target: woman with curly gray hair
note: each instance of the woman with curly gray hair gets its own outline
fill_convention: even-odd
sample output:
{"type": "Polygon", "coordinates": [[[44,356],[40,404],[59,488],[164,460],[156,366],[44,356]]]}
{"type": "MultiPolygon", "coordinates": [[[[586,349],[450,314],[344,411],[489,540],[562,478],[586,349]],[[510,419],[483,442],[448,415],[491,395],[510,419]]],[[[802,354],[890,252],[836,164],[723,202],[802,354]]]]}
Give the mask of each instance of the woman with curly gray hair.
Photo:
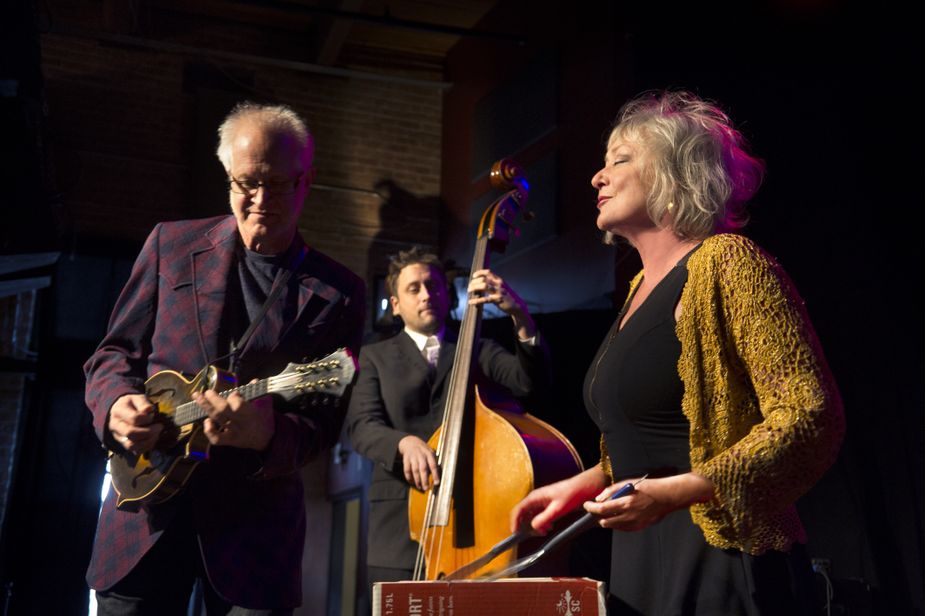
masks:
{"type": "Polygon", "coordinates": [[[591,178],[597,193],[597,224],[609,240],[618,235],[639,251],[643,267],[632,283],[627,300],[589,368],[584,385],[585,406],[601,431],[601,463],[570,479],[534,490],[512,511],[512,525],[546,532],[554,520],[580,505],[598,517],[601,527],[614,529],[610,589],[613,613],[654,616],[683,614],[750,615],[811,613],[812,578],[803,545],[807,539],[793,504],[833,463],[845,429],[840,398],[801,299],[780,266],[750,240],[731,232],[746,223],[744,206],[757,190],[765,173],[763,163],[748,153],[742,136],[719,107],[688,92],[667,92],[642,96],[625,105],[608,140],[604,167],[591,178]],[[609,499],[619,489],[644,477],[626,496],[609,499]]]}

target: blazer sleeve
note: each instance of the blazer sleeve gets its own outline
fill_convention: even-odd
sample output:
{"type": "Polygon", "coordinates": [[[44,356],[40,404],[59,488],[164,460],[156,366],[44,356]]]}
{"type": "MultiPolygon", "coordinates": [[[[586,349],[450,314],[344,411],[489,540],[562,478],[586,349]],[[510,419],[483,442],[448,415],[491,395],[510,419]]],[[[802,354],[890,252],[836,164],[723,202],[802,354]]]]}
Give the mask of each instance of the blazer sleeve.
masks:
{"type": "Polygon", "coordinates": [[[481,371],[490,381],[506,388],[516,397],[525,397],[533,394],[538,387],[551,381],[549,350],[541,334],[537,331],[535,344],[526,344],[515,341],[515,353],[511,353],[498,343],[487,339],[481,341],[478,360],[481,371]]]}
{"type": "MultiPolygon", "coordinates": [[[[715,278],[726,327],[726,345],[738,358],[753,391],[761,417],[743,437],[708,460],[697,470],[714,481],[719,503],[729,511],[740,536],[748,536],[755,520],[791,505],[816,482],[835,460],[844,432],[844,421],[841,401],[815,333],[799,296],[780,266],[751,243],[732,245],[717,264],[715,278]]],[[[742,378],[735,375],[739,368],[734,365],[729,368],[730,378],[742,378]]]]}
{"type": "Polygon", "coordinates": [[[360,369],[358,379],[350,400],[346,422],[346,431],[355,450],[362,455],[390,472],[395,472],[399,457],[398,452],[398,443],[410,433],[394,428],[386,410],[381,387],[381,375],[378,364],[372,356],[375,352],[367,348],[361,352],[359,362],[360,369]]]}
{"type": "MultiPolygon", "coordinates": [[[[309,397],[302,397],[298,411],[276,413],[274,434],[267,449],[262,455],[263,468],[257,473],[256,478],[266,479],[295,472],[320,453],[334,445],[338,438],[343,424],[347,405],[345,396],[334,402],[322,405],[312,405],[309,397]]],[[[328,353],[345,346],[353,357],[357,356],[365,319],[365,286],[361,279],[356,278],[352,290],[344,296],[340,313],[333,325],[327,329],[317,347],[328,353]]]]}
{"type": "Polygon", "coordinates": [[[84,365],[86,380],[85,401],[93,416],[93,423],[97,436],[105,447],[113,449],[116,445],[107,427],[109,411],[115,401],[122,395],[144,393],[144,383],[147,377],[147,358],[151,350],[151,338],[154,330],[158,298],[158,269],[160,224],[158,224],[147,239],[135,262],[129,278],[114,306],[106,334],[97,349],[84,365]]]}

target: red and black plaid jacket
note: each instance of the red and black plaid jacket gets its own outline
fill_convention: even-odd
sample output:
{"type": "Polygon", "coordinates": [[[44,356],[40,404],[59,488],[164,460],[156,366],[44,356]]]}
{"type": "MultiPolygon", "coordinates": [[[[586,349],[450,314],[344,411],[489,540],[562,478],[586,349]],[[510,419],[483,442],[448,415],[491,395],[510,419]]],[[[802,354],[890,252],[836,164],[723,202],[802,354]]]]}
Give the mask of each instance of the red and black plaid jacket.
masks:
{"type": "MultiPolygon", "coordinates": [[[[301,565],[306,523],[300,469],[312,456],[336,441],[343,417],[343,404],[307,416],[279,412],[270,449],[261,457],[254,451],[214,447],[210,461],[199,466],[186,488],[192,503],[193,516],[206,569],[214,588],[233,604],[256,608],[289,608],[301,603],[301,565]]],[[[106,426],[110,407],[122,394],[143,393],[145,379],[164,369],[194,374],[227,351],[219,348],[219,330],[229,276],[236,276],[234,254],[239,235],[234,217],[225,217],[158,224],[150,235],[115,306],[105,338],[85,366],[87,379],[86,398],[98,437],[107,449],[116,447],[106,426]]],[[[260,365],[260,378],[280,373],[288,362],[317,359],[345,345],[356,354],[362,334],[365,310],[365,284],[344,266],[311,249],[293,276],[299,283],[298,311],[287,319],[280,302],[269,310],[251,339],[278,340],[270,352],[257,357],[243,353],[249,365],[260,365]]],[[[124,577],[156,542],[162,531],[151,528],[146,510],[135,513],[116,510],[112,491],[103,505],[87,580],[93,589],[107,589],[124,577]]]]}

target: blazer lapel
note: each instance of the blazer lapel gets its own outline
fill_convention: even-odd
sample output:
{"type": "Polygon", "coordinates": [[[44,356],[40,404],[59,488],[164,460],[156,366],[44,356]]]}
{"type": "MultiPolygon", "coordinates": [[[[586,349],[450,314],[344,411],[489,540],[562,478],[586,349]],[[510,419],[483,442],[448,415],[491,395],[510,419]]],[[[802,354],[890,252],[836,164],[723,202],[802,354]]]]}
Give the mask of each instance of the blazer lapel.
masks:
{"type": "Polygon", "coordinates": [[[329,310],[341,300],[341,292],[334,287],[322,281],[325,271],[319,266],[317,258],[298,234],[295,241],[302,256],[292,276],[298,280],[298,294],[295,314],[288,319],[284,317],[282,305],[278,309],[278,321],[270,325],[276,341],[274,349],[297,324],[301,327],[312,328],[323,324],[328,317],[329,310]]]}
{"type": "Polygon", "coordinates": [[[430,367],[419,349],[411,338],[406,332],[403,331],[391,339],[394,341],[397,359],[409,369],[428,375],[430,371],[430,367]]]}
{"type": "Polygon", "coordinates": [[[442,387],[450,372],[454,362],[456,347],[456,340],[447,336],[441,344],[439,352],[438,361],[434,378],[433,389],[435,391],[442,387]]]}
{"type": "Polygon", "coordinates": [[[205,363],[212,361],[227,351],[215,348],[223,309],[226,303],[227,285],[233,259],[237,228],[235,219],[230,216],[205,233],[201,247],[193,247],[190,258],[194,300],[199,340],[205,363]]]}

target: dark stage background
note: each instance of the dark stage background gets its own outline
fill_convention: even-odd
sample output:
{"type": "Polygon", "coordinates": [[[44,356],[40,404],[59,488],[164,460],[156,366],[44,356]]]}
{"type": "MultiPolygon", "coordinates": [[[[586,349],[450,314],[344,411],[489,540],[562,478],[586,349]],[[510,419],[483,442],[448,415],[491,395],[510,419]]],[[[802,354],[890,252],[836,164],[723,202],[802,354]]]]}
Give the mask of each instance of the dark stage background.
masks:
{"type": "MultiPolygon", "coordinates": [[[[705,5],[701,4],[552,3],[547,10],[516,2],[496,2],[478,27],[525,36],[526,46],[556,50],[560,74],[580,75],[574,92],[560,83],[557,128],[547,146],[558,151],[556,202],[558,243],[548,243],[547,259],[588,250],[589,234],[568,241],[573,226],[593,225],[591,176],[599,166],[607,123],[627,96],[650,88],[683,87],[720,101],[769,165],[766,183],[755,200],[746,233],[779,259],[804,297],[844,399],[849,429],[840,457],[825,479],[798,503],[810,536],[809,550],[835,583],[836,614],[925,614],[925,415],[919,393],[923,364],[920,301],[922,102],[917,95],[923,60],[921,38],[910,10],[886,3],[859,6],[834,0],[705,5]],[[533,10],[523,23],[498,24],[497,16],[533,10]]],[[[0,560],[0,613],[80,614],[103,461],[82,402],[80,366],[93,349],[143,234],[152,225],[114,206],[97,210],[86,207],[88,178],[89,157],[72,143],[87,115],[76,115],[63,92],[84,92],[80,76],[56,82],[41,48],[65,37],[48,15],[74,15],[81,6],[98,10],[118,3],[51,2],[5,6],[0,57],[0,146],[3,152],[0,233],[0,263],[11,263],[12,255],[58,254],[52,265],[33,262],[0,270],[0,287],[9,298],[19,280],[48,279],[36,296],[34,341],[28,355],[5,351],[0,360],[4,391],[14,391],[21,402],[19,420],[3,427],[16,444],[7,450],[0,560]]],[[[609,254],[614,278],[599,289],[600,301],[540,313],[537,318],[554,351],[556,387],[533,411],[560,427],[575,443],[586,462],[594,464],[597,438],[581,407],[580,386],[584,372],[615,311],[613,306],[634,266],[628,247],[609,254]]],[[[352,227],[327,232],[323,222],[309,221],[325,251],[352,264],[371,283],[381,271],[383,255],[409,243],[424,243],[458,259],[453,247],[470,241],[447,188],[452,166],[468,152],[442,152],[440,189],[415,191],[413,231],[396,237],[389,224],[409,225],[405,211],[383,212],[375,240],[361,249],[338,239],[352,227]]],[[[446,59],[444,112],[451,115],[464,85],[457,48],[446,59]]],[[[595,573],[607,557],[594,549],[607,538],[591,534],[575,571],[595,573]]],[[[194,105],[187,90],[175,94],[185,112],[178,127],[166,123],[153,130],[189,132],[194,105]]],[[[535,270],[529,295],[556,294],[542,285],[555,271],[535,270]]],[[[315,112],[311,120],[335,136],[340,115],[315,112]]],[[[190,174],[176,190],[189,200],[203,195],[190,174]]],[[[125,176],[112,173],[101,190],[124,191],[125,176]]],[[[202,147],[181,164],[197,169],[210,153],[202,147]]],[[[6,300],[2,322],[13,322],[16,305],[6,300]]],[[[484,329],[505,338],[505,327],[489,320],[484,329]]],[[[199,211],[166,206],[169,218],[199,211]]],[[[387,69],[401,70],[402,55],[394,55],[387,69]]],[[[443,126],[444,149],[453,138],[452,127],[443,126]]],[[[108,86],[92,90],[105,106],[108,86]]],[[[172,4],[131,2],[137,8],[172,4]]],[[[142,214],[160,221],[160,209],[142,214]]],[[[129,107],[122,118],[139,120],[129,107]]]]}

